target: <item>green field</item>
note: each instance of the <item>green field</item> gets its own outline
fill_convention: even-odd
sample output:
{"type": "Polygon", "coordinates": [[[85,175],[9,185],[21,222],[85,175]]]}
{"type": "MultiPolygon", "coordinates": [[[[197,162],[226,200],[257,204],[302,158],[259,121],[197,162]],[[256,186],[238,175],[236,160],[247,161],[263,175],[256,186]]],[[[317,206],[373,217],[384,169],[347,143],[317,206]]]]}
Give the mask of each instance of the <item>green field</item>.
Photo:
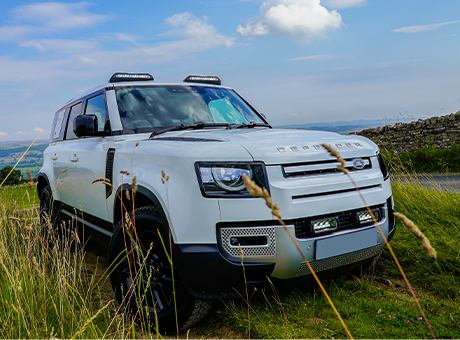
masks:
{"type": "MultiPolygon", "coordinates": [[[[34,191],[26,186],[0,189],[0,263],[5,264],[0,270],[0,338],[22,338],[69,337],[102,338],[157,337],[155,333],[135,326],[125,314],[120,314],[107,285],[107,275],[102,275],[107,265],[96,257],[102,254],[89,244],[86,252],[78,247],[70,247],[68,243],[60,244],[59,249],[35,237],[40,229],[36,211],[17,220],[11,216],[21,216],[16,211],[38,206],[38,199],[34,191]],[[35,255],[38,271],[32,264],[35,255]]],[[[415,179],[410,186],[394,182],[393,187],[396,209],[412,219],[430,240],[437,252],[439,268],[425,253],[418,240],[398,222],[396,234],[391,244],[412,285],[437,338],[458,338],[460,332],[460,194],[422,189],[415,179]]],[[[181,334],[181,338],[213,338],[346,338],[346,334],[334,313],[316,284],[309,284],[282,292],[269,289],[250,292],[250,314],[245,298],[219,300],[208,316],[188,333],[181,334]]],[[[387,249],[386,248],[377,264],[364,276],[348,274],[322,282],[354,338],[430,338],[430,334],[387,249]]]]}
{"type": "MultiPolygon", "coordinates": [[[[418,240],[398,222],[397,232],[391,244],[417,295],[436,336],[440,338],[458,338],[460,332],[460,195],[422,189],[419,185],[405,186],[395,183],[393,187],[396,209],[415,221],[437,250],[440,270],[424,252],[418,240]]],[[[430,338],[430,334],[395,265],[386,248],[375,267],[362,277],[349,274],[322,282],[350,330],[351,334],[356,338],[430,338]]],[[[348,337],[332,310],[315,283],[283,292],[256,292],[250,300],[250,322],[251,336],[255,338],[344,338],[348,337]]],[[[247,305],[243,299],[225,300],[216,308],[217,315],[205,320],[191,336],[196,337],[203,335],[225,337],[249,337],[249,327],[247,305]]]]}
{"type": "MultiPolygon", "coordinates": [[[[37,177],[39,169],[40,169],[43,163],[43,152],[48,144],[41,140],[33,144],[24,156],[16,168],[22,172],[24,178],[27,178],[26,171],[28,169],[32,172],[33,176],[37,177]]],[[[21,157],[30,145],[31,141],[29,142],[0,142],[0,169],[9,166],[13,167],[21,157]]]]}
{"type": "Polygon", "coordinates": [[[31,188],[27,185],[20,185],[22,186],[6,187],[0,187],[0,199],[2,204],[7,204],[13,207],[17,207],[22,210],[26,209],[30,209],[39,206],[39,199],[37,193],[37,189],[35,185],[31,188]]]}

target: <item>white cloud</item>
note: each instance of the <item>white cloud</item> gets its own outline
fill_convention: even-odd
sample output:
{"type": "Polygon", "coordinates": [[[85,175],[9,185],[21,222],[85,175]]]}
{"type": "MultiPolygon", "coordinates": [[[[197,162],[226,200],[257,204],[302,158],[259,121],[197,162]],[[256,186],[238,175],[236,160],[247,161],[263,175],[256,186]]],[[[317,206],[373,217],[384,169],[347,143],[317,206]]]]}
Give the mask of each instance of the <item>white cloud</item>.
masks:
{"type": "Polygon", "coordinates": [[[368,0],[324,0],[322,1],[326,7],[337,9],[341,9],[353,7],[361,7],[366,5],[368,0]]]}
{"type": "Polygon", "coordinates": [[[26,135],[28,134],[22,131],[18,131],[14,134],[21,135],[26,135]]]}
{"type": "Polygon", "coordinates": [[[342,27],[342,22],[341,15],[335,10],[329,11],[320,4],[320,0],[267,0],[260,6],[260,14],[250,20],[244,27],[239,25],[236,31],[243,36],[263,36],[271,34],[281,34],[303,39],[307,39],[324,36],[327,31],[342,27]]]}
{"type": "Polygon", "coordinates": [[[4,132],[1,132],[0,130],[0,136],[3,137],[7,136],[8,134],[4,132]]]}
{"type": "Polygon", "coordinates": [[[164,35],[178,35],[190,40],[197,41],[208,42],[206,44],[231,46],[235,44],[235,38],[228,37],[218,32],[216,28],[206,23],[206,18],[201,19],[195,16],[187,12],[173,15],[173,16],[165,19],[165,22],[175,28],[164,35]]]}
{"type": "Polygon", "coordinates": [[[15,20],[50,28],[55,29],[73,29],[83,27],[93,26],[109,19],[110,16],[92,13],[86,9],[92,4],[88,2],[71,3],[51,2],[44,2],[40,3],[34,3],[17,7],[12,12],[15,20]]]}
{"type": "Polygon", "coordinates": [[[30,47],[35,48],[38,52],[43,53],[47,53],[48,51],[48,49],[42,44],[37,41],[28,41],[26,42],[21,42],[20,45],[22,47],[30,47]]]}
{"type": "Polygon", "coordinates": [[[31,47],[35,48],[38,52],[43,53],[50,52],[48,51],[56,52],[73,54],[74,53],[80,53],[89,51],[97,49],[98,44],[93,41],[82,40],[62,39],[41,39],[39,40],[33,40],[19,43],[21,47],[31,47]]]}
{"type": "Polygon", "coordinates": [[[5,42],[16,41],[34,30],[30,27],[26,26],[3,26],[1,27],[0,28],[0,42],[5,42]]]}
{"type": "Polygon", "coordinates": [[[137,44],[137,37],[135,37],[135,36],[122,33],[116,33],[115,35],[118,40],[132,43],[137,44]]]}
{"type": "Polygon", "coordinates": [[[33,130],[41,134],[45,133],[45,130],[41,128],[37,127],[36,126],[33,130]]]}
{"type": "Polygon", "coordinates": [[[327,55],[324,54],[320,55],[315,55],[300,57],[289,59],[289,61],[293,61],[310,60],[327,60],[336,58],[339,56],[331,55],[327,55]]]}
{"type": "Polygon", "coordinates": [[[425,31],[430,31],[435,30],[446,25],[457,23],[459,23],[460,21],[449,21],[451,22],[437,23],[438,24],[420,25],[403,27],[398,29],[393,30],[393,32],[400,33],[417,33],[425,31]]]}

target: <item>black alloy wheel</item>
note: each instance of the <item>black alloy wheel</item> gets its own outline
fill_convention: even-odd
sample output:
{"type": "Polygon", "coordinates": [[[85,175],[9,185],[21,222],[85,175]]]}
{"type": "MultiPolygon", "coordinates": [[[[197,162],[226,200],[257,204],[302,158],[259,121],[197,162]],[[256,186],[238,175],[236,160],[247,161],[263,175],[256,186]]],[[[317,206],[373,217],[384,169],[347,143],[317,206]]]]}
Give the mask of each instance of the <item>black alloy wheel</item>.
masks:
{"type": "Polygon", "coordinates": [[[141,323],[154,329],[158,320],[159,333],[170,333],[188,328],[203,318],[212,306],[213,300],[196,298],[189,294],[180,280],[179,274],[176,268],[171,266],[168,256],[170,249],[169,236],[164,232],[167,230],[153,207],[142,207],[130,214],[130,219],[135,219],[135,228],[124,220],[125,229],[121,221],[116,227],[109,248],[109,259],[111,266],[115,266],[110,278],[118,302],[127,308],[128,312],[141,323]],[[161,233],[162,242],[158,233],[161,233]],[[176,324],[176,312],[177,314],[177,327],[176,324]]]}

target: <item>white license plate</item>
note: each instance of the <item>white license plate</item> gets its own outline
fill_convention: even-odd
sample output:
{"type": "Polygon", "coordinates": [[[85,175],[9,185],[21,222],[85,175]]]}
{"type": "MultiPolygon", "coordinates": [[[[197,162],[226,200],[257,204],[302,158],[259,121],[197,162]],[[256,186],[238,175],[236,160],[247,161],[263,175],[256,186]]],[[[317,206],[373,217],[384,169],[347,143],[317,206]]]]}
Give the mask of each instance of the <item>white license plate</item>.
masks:
{"type": "Polygon", "coordinates": [[[319,260],[356,251],[371,247],[377,245],[377,228],[372,228],[352,233],[335,236],[333,236],[316,241],[316,252],[315,259],[319,260]]]}

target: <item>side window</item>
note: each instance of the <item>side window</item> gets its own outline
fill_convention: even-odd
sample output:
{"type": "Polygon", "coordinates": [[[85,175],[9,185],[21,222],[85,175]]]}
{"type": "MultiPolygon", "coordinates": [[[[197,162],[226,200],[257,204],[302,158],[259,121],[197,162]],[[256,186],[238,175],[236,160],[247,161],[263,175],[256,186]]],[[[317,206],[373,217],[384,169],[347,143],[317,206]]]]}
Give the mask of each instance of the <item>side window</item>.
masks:
{"type": "Polygon", "coordinates": [[[82,108],[82,102],[79,103],[71,107],[68,121],[67,122],[66,136],[65,138],[66,140],[70,139],[74,139],[77,138],[74,133],[73,130],[73,122],[75,117],[81,114],[82,108]]]}
{"type": "Polygon", "coordinates": [[[51,134],[51,141],[55,141],[59,139],[61,129],[64,116],[65,112],[65,109],[62,109],[55,114],[55,118],[54,120],[52,129],[51,134]]]}
{"type": "Polygon", "coordinates": [[[98,131],[104,131],[104,129],[107,117],[107,113],[104,96],[103,94],[100,94],[87,100],[86,108],[85,110],[85,114],[92,114],[96,115],[98,122],[98,131]]]}

